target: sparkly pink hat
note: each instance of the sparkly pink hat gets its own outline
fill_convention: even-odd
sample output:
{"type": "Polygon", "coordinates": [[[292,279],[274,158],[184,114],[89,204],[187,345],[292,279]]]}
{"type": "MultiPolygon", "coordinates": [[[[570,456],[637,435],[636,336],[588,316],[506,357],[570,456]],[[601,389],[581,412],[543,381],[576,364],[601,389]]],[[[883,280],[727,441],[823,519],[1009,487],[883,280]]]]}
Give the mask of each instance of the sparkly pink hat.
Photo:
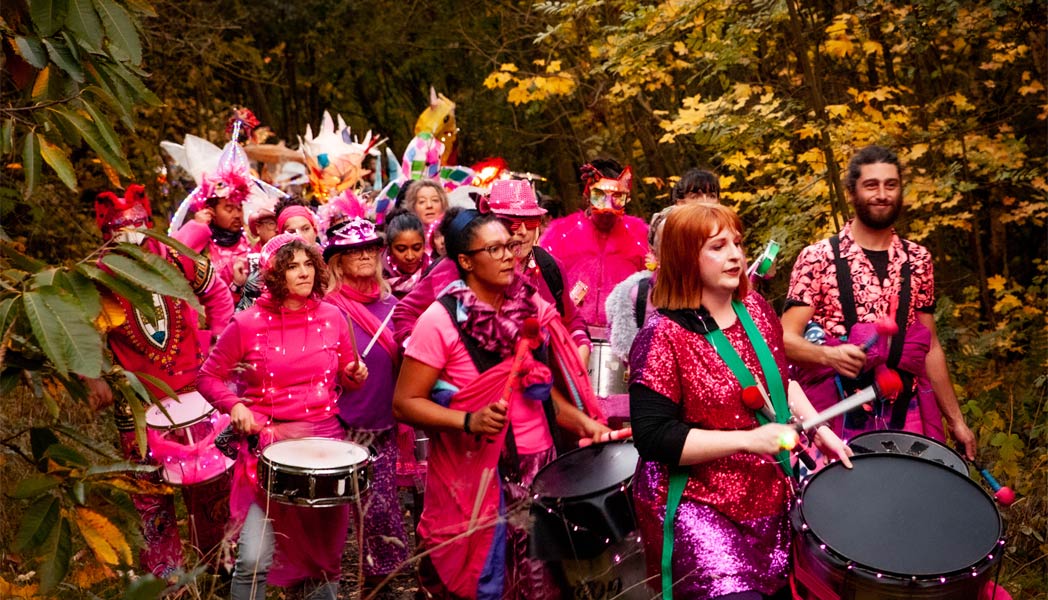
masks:
{"type": "Polygon", "coordinates": [[[337,225],[327,232],[328,241],[323,253],[325,261],[329,261],[334,255],[356,248],[373,245],[377,246],[383,244],[383,240],[376,231],[373,223],[365,218],[353,217],[344,222],[337,225]]]}
{"type": "Polygon", "coordinates": [[[261,251],[260,262],[262,270],[267,270],[272,266],[271,262],[274,258],[277,252],[284,246],[296,240],[302,240],[302,238],[296,234],[286,233],[280,233],[269,240],[263,247],[261,251]]]}
{"type": "Polygon", "coordinates": [[[527,180],[497,180],[492,183],[487,203],[491,211],[499,215],[522,216],[538,216],[546,214],[546,210],[538,206],[534,190],[527,180]]]}

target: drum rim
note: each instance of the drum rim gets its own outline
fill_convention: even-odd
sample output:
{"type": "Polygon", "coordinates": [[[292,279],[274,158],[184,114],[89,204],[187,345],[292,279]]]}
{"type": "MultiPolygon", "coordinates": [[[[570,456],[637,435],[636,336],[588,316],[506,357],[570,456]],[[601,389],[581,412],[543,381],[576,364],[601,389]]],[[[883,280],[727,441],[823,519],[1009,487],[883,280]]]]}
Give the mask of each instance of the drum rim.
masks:
{"type": "Polygon", "coordinates": [[[802,485],[801,490],[795,499],[801,530],[794,533],[810,537],[818,543],[819,548],[850,566],[866,572],[875,573],[901,580],[909,581],[915,578],[919,581],[938,579],[943,577],[950,578],[960,575],[968,575],[979,565],[992,563],[1001,559],[1001,553],[997,549],[1005,538],[1005,527],[1000,511],[993,499],[982,486],[948,466],[922,458],[898,453],[871,453],[852,456],[851,461],[882,460],[886,457],[913,461],[943,469],[968,481],[985,499],[994,509],[998,533],[990,549],[982,554],[993,554],[993,559],[984,557],[965,567],[946,572],[931,574],[902,573],[886,569],[872,567],[847,556],[836,550],[824,539],[815,533],[804,516],[803,494],[815,479],[830,468],[844,468],[836,463],[827,466],[808,477],[802,485]]]}
{"type": "Polygon", "coordinates": [[[171,431],[192,426],[211,418],[217,411],[198,391],[186,392],[186,396],[194,394],[199,397],[210,410],[195,418],[189,421],[178,423],[171,423],[169,413],[165,415],[166,407],[161,408],[165,401],[171,401],[181,403],[180,399],[167,396],[158,400],[147,408],[145,412],[144,419],[146,426],[157,431],[171,431]],[[168,420],[168,423],[153,424],[149,422],[149,417],[150,413],[158,413],[163,418],[168,420]]]}
{"type": "MultiPolygon", "coordinates": [[[[876,435],[895,434],[917,438],[929,442],[935,446],[948,451],[954,455],[966,468],[963,474],[970,477],[970,473],[967,469],[968,461],[958,452],[944,443],[929,436],[913,432],[900,430],[872,430],[863,432],[848,439],[846,445],[850,448],[852,442],[866,436],[873,437],[876,435]]],[[[903,453],[895,453],[894,452],[872,452],[868,454],[890,454],[914,458],[937,464],[942,464],[930,459],[903,453]]],[[[956,472],[961,473],[961,471],[948,467],[956,472]]]]}
{"type": "MultiPolygon", "coordinates": [[[[598,490],[584,494],[551,496],[538,493],[534,488],[544,471],[552,467],[556,461],[576,453],[591,452],[601,446],[622,445],[636,446],[631,438],[603,443],[599,446],[595,444],[585,447],[575,448],[559,456],[551,462],[540,469],[536,474],[529,489],[531,490],[534,501],[539,502],[552,500],[557,501],[580,500],[598,497],[615,488],[625,485],[627,488],[631,486],[634,475],[632,474],[624,480],[616,484],[603,487],[598,490]]],[[[638,452],[638,465],[640,460],[638,452]]],[[[636,465],[634,465],[634,474],[636,469],[636,465]]]]}
{"type": "Polygon", "coordinates": [[[319,436],[310,436],[310,437],[287,439],[274,442],[268,445],[259,452],[258,461],[259,465],[264,465],[271,470],[284,473],[302,475],[336,475],[344,473],[352,474],[371,464],[374,460],[375,456],[370,447],[351,441],[319,436]],[[268,449],[274,446],[288,442],[294,442],[317,441],[317,440],[328,441],[332,442],[350,444],[363,450],[366,455],[365,459],[357,463],[336,467],[316,468],[291,466],[275,462],[265,454],[268,449]]]}

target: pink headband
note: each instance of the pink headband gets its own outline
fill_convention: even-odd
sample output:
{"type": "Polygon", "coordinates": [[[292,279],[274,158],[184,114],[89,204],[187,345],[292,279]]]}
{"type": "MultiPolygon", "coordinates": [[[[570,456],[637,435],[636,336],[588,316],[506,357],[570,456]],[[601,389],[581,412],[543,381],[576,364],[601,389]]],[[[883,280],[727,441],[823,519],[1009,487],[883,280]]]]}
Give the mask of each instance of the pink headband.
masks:
{"type": "Polygon", "coordinates": [[[290,218],[298,216],[306,218],[311,224],[316,231],[317,229],[317,224],[315,215],[312,211],[305,207],[300,205],[292,205],[284,208],[280,213],[277,223],[277,227],[278,231],[283,231],[286,223],[290,218]]]}

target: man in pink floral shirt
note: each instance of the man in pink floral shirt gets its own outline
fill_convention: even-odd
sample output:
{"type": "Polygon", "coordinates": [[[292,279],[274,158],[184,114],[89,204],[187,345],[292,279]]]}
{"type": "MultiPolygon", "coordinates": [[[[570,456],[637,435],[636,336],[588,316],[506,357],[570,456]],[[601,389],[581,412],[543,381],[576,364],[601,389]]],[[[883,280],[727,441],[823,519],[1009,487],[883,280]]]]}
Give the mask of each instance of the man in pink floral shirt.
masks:
{"type": "Polygon", "coordinates": [[[975,454],[975,437],[963,419],[950,378],[944,353],[935,332],[933,263],[928,249],[898,237],[893,226],[902,210],[902,178],[898,158],[891,150],[871,145],[859,151],[849,164],[845,185],[856,215],[837,236],[806,247],[800,254],[792,272],[786,310],[782,316],[786,352],[814,405],[821,410],[840,399],[840,393],[867,385],[875,368],[885,364],[899,372],[907,385],[896,404],[868,419],[861,413],[850,413],[842,427],[853,432],[877,428],[904,429],[943,439],[943,416],[953,439],[971,459],[975,454]],[[900,329],[891,339],[874,339],[874,323],[891,319],[900,329]]]}

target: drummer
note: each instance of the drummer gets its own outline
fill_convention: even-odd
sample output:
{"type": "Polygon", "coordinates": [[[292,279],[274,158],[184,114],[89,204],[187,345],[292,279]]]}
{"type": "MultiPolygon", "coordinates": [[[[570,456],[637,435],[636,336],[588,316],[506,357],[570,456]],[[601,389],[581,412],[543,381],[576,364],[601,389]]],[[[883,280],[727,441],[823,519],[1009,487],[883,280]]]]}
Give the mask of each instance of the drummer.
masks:
{"type": "Polygon", "coordinates": [[[234,521],[242,524],[231,588],[233,600],[264,600],[267,583],[286,587],[303,585],[314,589],[311,597],[336,599],[343,551],[349,526],[349,511],[347,506],[316,508],[285,505],[269,501],[256,483],[257,451],[276,441],[309,437],[344,438],[344,429],[338,418],[338,385],[351,389],[359,388],[366,380],[366,369],[355,357],[346,320],[336,307],[321,301],[329,276],[317,247],[292,234],[280,234],[264,245],[261,258],[262,274],[267,290],[251,308],[237,314],[219,339],[198,377],[198,391],[219,410],[230,414],[234,430],[247,438],[240,443],[230,504],[234,521]],[[237,372],[238,388],[244,390],[240,398],[230,390],[230,374],[237,372]]]}
{"type": "MultiPolygon", "coordinates": [[[[125,297],[114,297],[121,310],[121,318],[108,321],[117,324],[107,331],[107,342],[116,360],[125,370],[148,374],[180,394],[194,391],[197,370],[203,361],[206,347],[202,347],[197,315],[185,300],[153,294],[158,313],[165,311],[169,318],[151,324],[125,297]]],[[[131,184],[121,198],[111,192],[98,193],[95,200],[96,221],[106,242],[130,243],[169,262],[183,273],[205,311],[206,325],[213,336],[224,330],[233,312],[232,297],[206,257],[195,261],[147,237],[138,228],[152,228],[152,210],[142,185],[131,184]]],[[[165,579],[184,566],[173,495],[134,494],[133,501],[141,517],[144,546],[140,554],[141,568],[165,579]]],[[[205,557],[223,541],[229,481],[227,477],[219,477],[212,482],[181,488],[193,527],[193,543],[205,557]]],[[[90,390],[89,402],[96,411],[116,401],[114,412],[122,454],[126,459],[155,464],[151,458],[142,459],[136,439],[135,421],[130,404],[118,393],[115,398],[105,379],[91,379],[86,382],[90,390]]],[[[157,397],[165,397],[165,393],[144,378],[142,382],[157,397]]],[[[139,475],[159,484],[158,473],[139,475]]]]}
{"type": "MultiPolygon", "coordinates": [[[[651,298],[658,311],[641,330],[631,352],[630,408],[635,444],[641,457],[633,484],[637,519],[642,533],[649,573],[680,598],[698,599],[724,597],[755,600],[782,591],[788,579],[790,533],[787,515],[791,492],[787,475],[791,468],[786,447],[792,447],[794,428],[783,424],[791,414],[811,418],[816,413],[799,387],[786,381],[781,325],[768,303],[756,293],[748,293],[741,221],[731,209],[715,204],[699,203],[676,207],[665,222],[660,248],[660,273],[651,298]],[[771,422],[743,403],[743,388],[754,387],[774,409],[771,422]],[[671,555],[671,572],[658,574],[666,551],[671,555]],[[664,522],[669,521],[669,540],[664,540],[664,522]],[[667,505],[676,506],[675,514],[667,516],[667,505]]],[[[817,428],[813,441],[823,452],[850,467],[849,450],[827,427],[817,428]]]]}
{"type": "Polygon", "coordinates": [[[495,215],[457,208],[449,209],[441,226],[448,254],[460,276],[419,319],[409,340],[394,396],[394,415],[400,420],[427,430],[431,441],[425,504],[418,528],[422,558],[419,568],[420,583],[427,593],[439,598],[540,598],[556,596],[556,588],[544,563],[527,558],[528,487],[539,469],[554,459],[553,435],[557,424],[587,438],[609,430],[581,412],[555,389],[550,397],[553,375],[547,366],[525,351],[521,364],[512,364],[527,318],[538,318],[541,342],[552,332],[551,346],[543,346],[539,352],[552,351],[561,361],[576,366],[573,389],[586,385],[583,367],[555,309],[535,293],[535,288],[515,272],[514,264],[521,247],[495,215]],[[508,383],[520,385],[507,398],[508,383]]]}

